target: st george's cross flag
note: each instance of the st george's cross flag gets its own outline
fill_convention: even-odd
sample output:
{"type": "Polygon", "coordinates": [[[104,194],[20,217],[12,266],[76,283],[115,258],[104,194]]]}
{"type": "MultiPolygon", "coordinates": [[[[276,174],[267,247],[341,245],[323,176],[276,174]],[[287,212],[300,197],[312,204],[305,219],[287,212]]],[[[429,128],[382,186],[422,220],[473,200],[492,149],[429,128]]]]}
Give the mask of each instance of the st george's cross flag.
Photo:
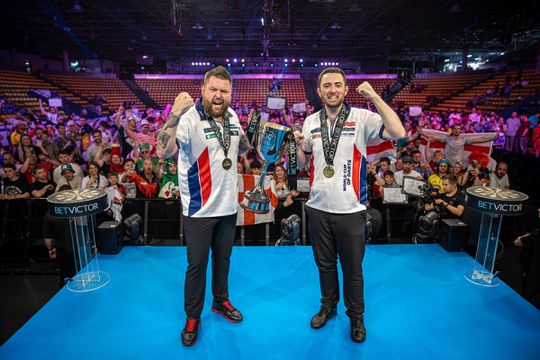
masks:
{"type": "MultiPolygon", "coordinates": [[[[245,226],[264,223],[273,222],[274,220],[274,210],[278,203],[278,200],[274,186],[268,174],[265,179],[265,191],[270,199],[270,211],[265,214],[256,214],[252,212],[244,210],[240,205],[238,207],[237,226],[245,226]]],[[[238,200],[240,204],[244,198],[244,192],[248,190],[253,189],[260,179],[260,175],[240,174],[238,176],[238,200]]]]}

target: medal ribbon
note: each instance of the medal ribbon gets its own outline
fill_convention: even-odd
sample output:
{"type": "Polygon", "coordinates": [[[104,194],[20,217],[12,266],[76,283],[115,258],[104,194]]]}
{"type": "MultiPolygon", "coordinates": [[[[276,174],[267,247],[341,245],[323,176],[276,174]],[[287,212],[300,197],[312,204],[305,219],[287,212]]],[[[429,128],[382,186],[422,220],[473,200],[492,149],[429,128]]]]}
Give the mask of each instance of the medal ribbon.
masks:
{"type": "Polygon", "coordinates": [[[200,99],[196,106],[196,108],[202,120],[207,120],[209,123],[219,142],[224,151],[226,159],[228,157],[228,153],[230,146],[230,120],[229,122],[230,115],[227,110],[223,115],[223,136],[217,125],[215,120],[204,110],[202,103],[202,99],[200,99]]]}
{"type": "Polygon", "coordinates": [[[333,166],[333,161],[339,141],[342,130],[345,122],[350,112],[350,108],[348,104],[344,103],[343,104],[340,111],[335,121],[336,123],[331,138],[331,142],[327,123],[327,116],[326,111],[324,107],[321,109],[319,118],[320,120],[321,136],[323,149],[325,160],[327,165],[333,166]]]}

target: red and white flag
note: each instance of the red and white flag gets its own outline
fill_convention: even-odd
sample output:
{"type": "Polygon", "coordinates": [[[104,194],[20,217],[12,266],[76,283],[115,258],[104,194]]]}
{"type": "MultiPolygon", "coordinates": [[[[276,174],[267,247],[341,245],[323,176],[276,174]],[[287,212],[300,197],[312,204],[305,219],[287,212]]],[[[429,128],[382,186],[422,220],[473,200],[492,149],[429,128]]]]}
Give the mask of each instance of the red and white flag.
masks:
{"type": "Polygon", "coordinates": [[[390,140],[375,139],[367,143],[367,162],[373,162],[383,157],[396,158],[396,149],[393,144],[394,143],[390,140]]]}
{"type": "MultiPolygon", "coordinates": [[[[493,141],[484,142],[466,145],[464,147],[464,158],[461,160],[464,165],[468,165],[469,161],[468,158],[471,153],[479,153],[490,157],[493,141]]],[[[489,135],[494,135],[494,133],[463,133],[459,136],[468,139],[474,139],[488,136],[489,135]]],[[[445,150],[445,144],[437,141],[431,141],[430,146],[430,155],[433,156],[433,153],[437,150],[445,150]]],[[[441,131],[429,129],[422,129],[422,132],[437,136],[444,136],[449,133],[441,131]]],[[[424,137],[421,140],[420,151],[424,154],[427,141],[424,137]]]]}
{"type": "MultiPolygon", "coordinates": [[[[270,211],[265,214],[256,214],[252,212],[246,211],[240,206],[238,207],[237,226],[245,226],[264,223],[273,222],[274,220],[274,210],[278,203],[278,200],[273,183],[267,175],[265,182],[265,191],[270,199],[270,211]]],[[[260,177],[259,175],[239,174],[238,177],[238,200],[240,204],[244,198],[244,191],[253,189],[258,182],[260,177]]]]}

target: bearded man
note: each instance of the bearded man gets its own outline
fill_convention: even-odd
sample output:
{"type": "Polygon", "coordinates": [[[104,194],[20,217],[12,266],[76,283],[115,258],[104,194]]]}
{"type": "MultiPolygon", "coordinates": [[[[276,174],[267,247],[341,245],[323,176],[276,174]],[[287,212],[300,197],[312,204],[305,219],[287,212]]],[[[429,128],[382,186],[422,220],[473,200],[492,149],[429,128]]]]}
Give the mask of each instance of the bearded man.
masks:
{"type": "Polygon", "coordinates": [[[212,249],[212,275],[213,311],[222,315],[230,322],[241,322],[242,314],[229,302],[228,281],[230,259],[234,238],[238,203],[236,167],[239,153],[246,152],[249,148],[249,143],[241,127],[237,114],[229,107],[232,96],[232,77],[224,67],[220,66],[206,72],[202,89],[202,96],[193,107],[193,99],[186,93],[182,93],[177,96],[166,123],[157,138],[158,158],[170,158],[178,149],[178,180],[182,203],[188,262],[185,281],[185,310],[187,317],[185,326],[182,332],[182,343],[186,346],[194,345],[197,339],[205,296],[207,263],[210,249],[212,249]]]}

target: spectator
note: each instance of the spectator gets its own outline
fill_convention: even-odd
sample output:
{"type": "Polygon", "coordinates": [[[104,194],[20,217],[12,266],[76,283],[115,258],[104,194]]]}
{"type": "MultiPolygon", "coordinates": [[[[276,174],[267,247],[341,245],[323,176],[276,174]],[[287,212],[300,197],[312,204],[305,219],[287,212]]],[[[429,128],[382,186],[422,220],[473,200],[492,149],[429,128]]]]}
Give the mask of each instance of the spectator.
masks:
{"type": "Polygon", "coordinates": [[[418,180],[422,180],[422,176],[417,172],[413,170],[412,169],[412,158],[407,155],[402,158],[403,168],[403,170],[398,171],[394,173],[394,175],[395,183],[400,186],[403,186],[403,178],[406,177],[412,177],[418,179],[418,180]]]}
{"type": "Polygon", "coordinates": [[[25,199],[30,197],[30,194],[28,186],[25,180],[17,175],[15,166],[11,164],[4,164],[4,172],[6,176],[3,180],[3,191],[0,195],[0,200],[10,200],[25,199]]]}
{"type": "Polygon", "coordinates": [[[106,211],[114,220],[119,222],[122,221],[122,214],[123,202],[126,195],[126,191],[124,187],[119,183],[119,179],[118,174],[114,172],[109,172],[107,180],[108,182],[104,189],[107,193],[110,206],[106,211]]]}
{"type": "Polygon", "coordinates": [[[60,166],[62,176],[57,183],[56,192],[60,191],[61,188],[66,188],[66,184],[71,189],[80,189],[82,185],[82,181],[80,177],[76,176],[76,172],[70,163],[60,166]]]}
{"type": "MultiPolygon", "coordinates": [[[[86,159],[90,164],[90,162],[94,162],[96,159],[96,154],[98,150],[99,147],[102,147],[102,134],[100,130],[96,129],[94,129],[92,133],[92,137],[93,141],[91,145],[88,148],[86,152],[86,159]]],[[[107,144],[103,144],[104,147],[107,144]]]]}
{"type": "Polygon", "coordinates": [[[107,179],[103,175],[99,174],[99,167],[95,162],[90,162],[88,168],[88,175],[83,178],[81,187],[84,189],[94,188],[102,189],[107,186],[107,179]]]}
{"type": "Polygon", "coordinates": [[[53,182],[58,184],[62,177],[62,165],[70,165],[75,172],[74,176],[78,179],[77,181],[82,185],[83,172],[80,166],[72,161],[72,156],[68,150],[64,150],[60,152],[59,157],[60,166],[57,166],[53,171],[53,182]]]}
{"type": "Polygon", "coordinates": [[[299,194],[295,189],[290,189],[286,169],[282,164],[276,162],[273,173],[273,178],[274,186],[278,200],[278,204],[274,212],[274,218],[275,218],[273,230],[273,239],[276,240],[281,236],[281,220],[286,218],[295,213],[297,209],[293,208],[294,200],[299,194]]]}
{"type": "Polygon", "coordinates": [[[442,178],[450,173],[449,172],[449,171],[451,164],[447,159],[441,159],[443,160],[439,160],[436,164],[437,168],[437,171],[428,178],[428,182],[431,186],[438,187],[440,193],[444,193],[445,189],[442,182],[442,178]]]}
{"type": "Polygon", "coordinates": [[[527,149],[529,141],[530,123],[529,123],[527,115],[522,115],[521,123],[517,131],[516,136],[517,134],[517,139],[515,147],[515,151],[523,155],[527,155],[527,149]]]}
{"type": "Polygon", "coordinates": [[[533,151],[536,157],[540,157],[540,122],[538,122],[535,127],[532,134],[532,137],[533,151]]]}
{"type": "Polygon", "coordinates": [[[50,195],[54,193],[55,189],[55,185],[48,177],[47,171],[41,166],[36,166],[33,171],[36,181],[30,185],[30,192],[33,198],[46,198],[50,195]]]}
{"type": "Polygon", "coordinates": [[[133,171],[128,171],[124,177],[130,180],[128,181],[134,182],[137,188],[137,198],[154,198],[157,196],[159,188],[159,179],[154,175],[152,162],[149,158],[143,161],[143,170],[140,174],[133,171]]]}
{"type": "Polygon", "coordinates": [[[454,124],[451,134],[447,135],[435,135],[424,132],[421,134],[430,140],[437,140],[444,144],[445,144],[445,150],[446,158],[450,163],[461,162],[465,162],[466,160],[464,154],[464,146],[467,144],[474,144],[494,140],[499,134],[480,136],[474,139],[468,138],[467,139],[461,136],[461,124],[454,124]]]}
{"type": "Polygon", "coordinates": [[[119,180],[119,184],[125,188],[126,194],[125,198],[133,199],[137,197],[137,188],[134,182],[131,182],[129,179],[130,176],[127,174],[131,174],[134,172],[135,166],[133,159],[125,159],[123,166],[123,171],[118,174],[119,180]]]}
{"type": "Polygon", "coordinates": [[[497,164],[495,172],[489,173],[489,186],[493,188],[504,189],[509,189],[510,187],[509,179],[507,174],[508,166],[505,162],[501,161],[497,164]]]}
{"type": "Polygon", "coordinates": [[[172,158],[165,160],[159,160],[158,175],[160,179],[160,189],[158,197],[163,198],[180,198],[178,179],[177,169],[177,165],[174,160],[172,158]],[[165,171],[161,170],[163,165],[165,165],[166,169],[165,171]]]}
{"type": "Polygon", "coordinates": [[[506,125],[507,131],[506,129],[505,144],[505,151],[514,151],[515,147],[515,139],[519,128],[521,124],[521,120],[518,116],[517,112],[513,112],[511,117],[506,120],[506,125]]]}

